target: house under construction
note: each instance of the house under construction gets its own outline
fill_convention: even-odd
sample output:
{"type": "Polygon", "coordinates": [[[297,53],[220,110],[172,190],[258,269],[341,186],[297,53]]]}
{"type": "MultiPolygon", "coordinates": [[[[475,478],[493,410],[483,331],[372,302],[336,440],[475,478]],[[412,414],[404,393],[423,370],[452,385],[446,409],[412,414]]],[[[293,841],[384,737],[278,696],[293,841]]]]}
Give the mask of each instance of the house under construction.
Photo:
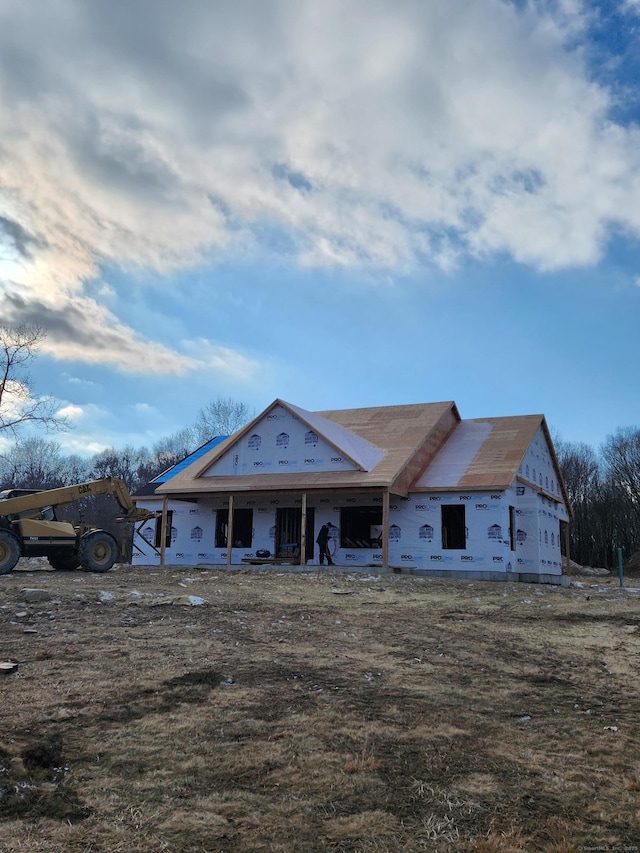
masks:
{"type": "Polygon", "coordinates": [[[153,492],[137,499],[138,506],[162,511],[157,520],[142,527],[134,537],[135,564],[207,565],[278,564],[318,565],[317,530],[330,522],[329,550],[336,565],[357,568],[372,567],[443,576],[563,583],[563,552],[568,559],[568,525],[571,511],[544,415],[462,419],[454,402],[448,402],[311,412],[277,399],[256,418],[229,438],[215,440],[159,479],[153,492]]]}

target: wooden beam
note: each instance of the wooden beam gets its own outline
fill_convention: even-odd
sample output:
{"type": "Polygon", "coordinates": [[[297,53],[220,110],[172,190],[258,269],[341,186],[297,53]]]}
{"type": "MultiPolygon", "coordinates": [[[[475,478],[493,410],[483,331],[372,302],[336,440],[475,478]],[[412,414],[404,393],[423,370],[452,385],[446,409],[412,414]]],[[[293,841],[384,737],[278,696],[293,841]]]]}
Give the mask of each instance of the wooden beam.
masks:
{"type": "Polygon", "coordinates": [[[300,549],[300,565],[302,566],[306,565],[306,535],[307,513],[307,495],[305,491],[302,495],[302,503],[300,549]]]}
{"type": "Polygon", "coordinates": [[[165,565],[166,537],[168,513],[168,495],[165,495],[163,499],[163,504],[161,522],[161,541],[160,560],[160,564],[163,568],[165,565]]]}
{"type": "Polygon", "coordinates": [[[382,535],[383,539],[382,544],[382,568],[389,569],[389,530],[390,526],[389,521],[389,510],[390,500],[389,491],[385,490],[383,493],[383,513],[382,517],[383,527],[383,531],[382,535]]]}
{"type": "Polygon", "coordinates": [[[227,566],[231,565],[233,538],[233,494],[230,494],[228,504],[228,513],[227,536],[227,547],[226,551],[227,557],[227,566]]]}

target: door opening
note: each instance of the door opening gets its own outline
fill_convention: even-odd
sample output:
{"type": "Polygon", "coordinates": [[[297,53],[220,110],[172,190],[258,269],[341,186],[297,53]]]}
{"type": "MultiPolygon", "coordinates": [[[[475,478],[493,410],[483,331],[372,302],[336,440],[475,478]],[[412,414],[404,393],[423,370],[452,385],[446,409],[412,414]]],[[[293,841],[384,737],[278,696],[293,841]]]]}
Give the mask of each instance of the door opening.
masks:
{"type": "MultiPolygon", "coordinates": [[[[301,539],[302,509],[297,507],[278,507],[276,511],[276,537],[275,544],[277,557],[300,557],[301,539]]],[[[314,519],[315,515],[314,508],[307,508],[306,519],[306,534],[305,561],[312,560],[314,552],[314,519]]]]}

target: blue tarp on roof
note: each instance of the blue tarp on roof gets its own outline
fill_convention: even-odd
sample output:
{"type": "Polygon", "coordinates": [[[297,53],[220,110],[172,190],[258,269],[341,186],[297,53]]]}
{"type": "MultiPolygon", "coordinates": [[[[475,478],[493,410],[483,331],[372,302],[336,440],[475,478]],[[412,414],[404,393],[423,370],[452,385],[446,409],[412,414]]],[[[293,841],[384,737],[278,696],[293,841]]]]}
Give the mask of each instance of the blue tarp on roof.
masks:
{"type": "Polygon", "coordinates": [[[151,482],[155,484],[165,483],[201,457],[210,450],[225,440],[229,436],[217,436],[204,444],[182,460],[152,480],[151,482]]]}

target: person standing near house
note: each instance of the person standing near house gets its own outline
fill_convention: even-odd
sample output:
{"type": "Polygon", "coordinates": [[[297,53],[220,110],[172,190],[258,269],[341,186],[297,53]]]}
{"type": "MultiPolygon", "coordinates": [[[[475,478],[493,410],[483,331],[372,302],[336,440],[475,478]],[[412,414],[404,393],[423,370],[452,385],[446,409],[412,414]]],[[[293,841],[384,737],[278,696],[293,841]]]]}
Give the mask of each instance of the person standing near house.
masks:
{"type": "Polygon", "coordinates": [[[334,565],[328,549],[328,543],[331,526],[331,522],[327,522],[321,527],[317,537],[316,542],[319,546],[319,564],[323,566],[325,557],[326,557],[328,566],[334,565]]]}

